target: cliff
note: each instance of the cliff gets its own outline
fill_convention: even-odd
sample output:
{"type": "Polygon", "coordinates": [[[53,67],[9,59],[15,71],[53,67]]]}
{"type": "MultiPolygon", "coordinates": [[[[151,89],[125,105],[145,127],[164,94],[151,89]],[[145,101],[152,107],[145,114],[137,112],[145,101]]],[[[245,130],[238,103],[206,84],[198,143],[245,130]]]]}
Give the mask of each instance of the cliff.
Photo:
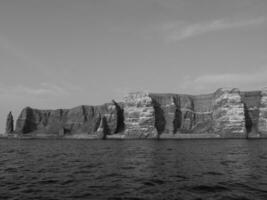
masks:
{"type": "Polygon", "coordinates": [[[260,91],[241,92],[237,89],[219,89],[212,94],[198,95],[174,94],[161,94],[140,92],[132,93],[125,97],[123,102],[119,103],[114,101],[100,106],[81,106],[71,109],[43,110],[33,109],[29,107],[24,108],[17,120],[15,133],[24,136],[29,135],[40,136],[77,137],[110,138],[256,138],[267,137],[267,89],[260,91]]]}
{"type": "Polygon", "coordinates": [[[120,114],[119,105],[115,102],[110,103],[99,106],[81,106],[70,109],[47,110],[43,110],[33,109],[29,107],[24,108],[18,118],[15,131],[16,133],[27,134],[31,133],[37,134],[58,135],[65,136],[63,135],[86,134],[97,134],[97,130],[103,126],[103,117],[105,122],[105,133],[109,134],[113,134],[120,130],[122,124],[118,123],[121,118],[120,114]]]}
{"type": "Polygon", "coordinates": [[[124,123],[126,128],[124,135],[129,138],[134,137],[142,138],[153,137],[157,137],[157,132],[155,127],[156,121],[156,116],[157,116],[154,108],[152,100],[147,93],[137,92],[139,93],[130,93],[124,100],[124,117],[125,119],[124,123]]]}

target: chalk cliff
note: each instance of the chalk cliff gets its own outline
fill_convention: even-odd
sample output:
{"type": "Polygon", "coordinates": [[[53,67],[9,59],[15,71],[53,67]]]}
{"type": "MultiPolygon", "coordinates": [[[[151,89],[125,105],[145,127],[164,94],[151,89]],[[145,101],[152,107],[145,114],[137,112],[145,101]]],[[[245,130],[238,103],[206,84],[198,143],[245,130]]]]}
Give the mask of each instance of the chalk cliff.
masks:
{"type": "Polygon", "coordinates": [[[172,94],[161,94],[141,92],[131,93],[124,98],[123,102],[119,103],[114,101],[100,106],[81,106],[70,109],[46,110],[40,110],[27,107],[23,109],[17,120],[15,133],[24,136],[30,135],[39,136],[51,136],[65,137],[82,135],[105,139],[112,138],[254,138],[267,137],[267,89],[260,91],[256,91],[242,92],[237,89],[219,89],[215,92],[210,94],[200,95],[172,94]]]}

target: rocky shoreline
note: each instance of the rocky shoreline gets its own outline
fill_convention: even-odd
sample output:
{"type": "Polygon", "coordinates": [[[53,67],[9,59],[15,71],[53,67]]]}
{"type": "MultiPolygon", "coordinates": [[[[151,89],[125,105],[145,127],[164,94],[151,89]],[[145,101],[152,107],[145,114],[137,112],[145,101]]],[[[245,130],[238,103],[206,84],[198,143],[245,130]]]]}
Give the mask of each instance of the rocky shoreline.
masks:
{"type": "Polygon", "coordinates": [[[90,106],[84,105],[69,109],[45,110],[34,109],[29,107],[24,108],[16,121],[15,130],[13,123],[13,117],[11,113],[8,114],[6,125],[6,133],[0,137],[1,138],[14,138],[25,139],[44,138],[67,139],[202,139],[213,138],[217,139],[224,138],[267,138],[267,90],[243,92],[235,88],[233,89],[219,89],[212,94],[198,95],[172,94],[160,94],[141,92],[131,93],[125,97],[123,102],[118,102],[114,101],[98,106],[90,106]]]}

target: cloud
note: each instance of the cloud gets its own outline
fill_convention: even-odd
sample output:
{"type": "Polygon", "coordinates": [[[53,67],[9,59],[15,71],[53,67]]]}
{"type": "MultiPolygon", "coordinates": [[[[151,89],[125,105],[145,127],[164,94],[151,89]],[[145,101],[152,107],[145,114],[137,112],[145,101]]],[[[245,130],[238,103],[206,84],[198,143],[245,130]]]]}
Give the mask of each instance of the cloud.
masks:
{"type": "Polygon", "coordinates": [[[189,23],[179,21],[177,22],[165,24],[162,27],[162,32],[164,36],[165,40],[175,42],[183,40],[200,35],[210,32],[213,32],[222,30],[233,29],[237,28],[244,27],[254,26],[262,24],[266,21],[266,18],[262,17],[259,18],[246,20],[231,20],[231,21],[224,19],[220,19],[211,21],[192,24],[187,24],[189,23]]]}
{"type": "Polygon", "coordinates": [[[76,91],[80,91],[81,88],[76,87],[69,84],[68,85],[64,84],[58,85],[60,84],[56,84],[43,82],[38,85],[34,87],[23,85],[8,86],[0,83],[0,93],[2,96],[6,96],[27,97],[38,97],[63,96],[67,96],[76,91]]]}
{"type": "Polygon", "coordinates": [[[194,90],[191,92],[202,92],[213,91],[219,88],[224,87],[239,88],[243,90],[254,90],[261,89],[267,86],[267,71],[266,67],[265,67],[253,73],[236,73],[214,74],[209,74],[200,76],[193,78],[188,77],[185,79],[180,87],[183,90],[194,90]]]}

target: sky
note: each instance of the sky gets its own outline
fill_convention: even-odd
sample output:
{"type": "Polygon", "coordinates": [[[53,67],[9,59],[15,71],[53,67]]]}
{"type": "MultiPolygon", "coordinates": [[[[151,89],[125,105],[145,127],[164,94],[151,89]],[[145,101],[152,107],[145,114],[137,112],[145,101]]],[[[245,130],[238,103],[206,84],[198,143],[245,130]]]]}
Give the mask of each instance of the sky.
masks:
{"type": "Polygon", "coordinates": [[[242,90],[259,90],[267,86],[267,0],[261,0],[89,0],[0,0],[0,132],[4,131],[6,117],[9,111],[13,112],[15,119],[23,108],[27,106],[43,109],[70,108],[80,105],[97,105],[109,102],[113,99],[120,101],[128,92],[141,91],[164,93],[178,93],[197,94],[214,92],[217,88],[226,87],[236,87],[242,90]]]}

